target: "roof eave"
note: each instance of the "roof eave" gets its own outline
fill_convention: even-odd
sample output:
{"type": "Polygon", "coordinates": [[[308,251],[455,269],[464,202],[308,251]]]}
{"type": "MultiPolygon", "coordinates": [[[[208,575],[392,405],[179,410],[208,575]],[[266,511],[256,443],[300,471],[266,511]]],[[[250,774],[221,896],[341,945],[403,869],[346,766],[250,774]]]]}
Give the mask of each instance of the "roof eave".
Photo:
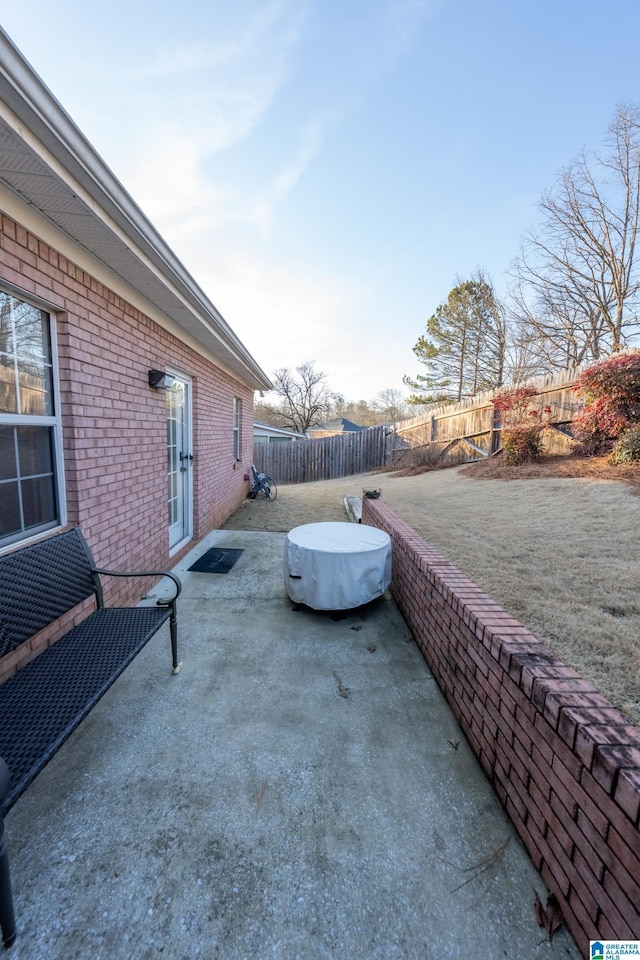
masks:
{"type": "Polygon", "coordinates": [[[98,155],[61,105],[27,62],[4,31],[0,27],[0,85],[3,99],[11,110],[127,237],[131,243],[133,256],[138,251],[152,263],[160,275],[164,284],[174,290],[212,330],[215,335],[236,358],[248,381],[255,390],[272,390],[272,383],[221,315],[125,189],[98,155]]]}

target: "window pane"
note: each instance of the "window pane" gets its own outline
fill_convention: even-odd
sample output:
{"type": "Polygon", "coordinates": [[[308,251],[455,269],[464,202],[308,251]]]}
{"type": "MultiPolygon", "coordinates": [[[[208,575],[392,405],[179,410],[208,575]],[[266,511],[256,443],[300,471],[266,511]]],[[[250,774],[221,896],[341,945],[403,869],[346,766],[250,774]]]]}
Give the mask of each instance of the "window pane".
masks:
{"type": "Polygon", "coordinates": [[[48,321],[47,315],[39,309],[23,302],[13,299],[13,311],[15,327],[15,333],[16,353],[18,358],[31,364],[38,368],[50,364],[50,355],[48,321]]]}
{"type": "Polygon", "coordinates": [[[56,473],[56,429],[54,423],[53,375],[49,317],[47,313],[5,292],[0,291],[0,542],[13,542],[58,522],[60,517],[56,473]],[[50,425],[33,422],[36,417],[46,419],[50,425]],[[6,414],[12,415],[12,422],[7,422],[6,414]]]}
{"type": "Polygon", "coordinates": [[[12,316],[12,298],[0,290],[0,353],[14,354],[14,345],[13,332],[14,326],[12,316]]]}
{"type": "Polygon", "coordinates": [[[0,291],[0,412],[18,412],[28,415],[49,415],[53,414],[51,355],[48,315],[36,307],[0,291]],[[16,405],[16,395],[20,395],[19,410],[16,405]]]}
{"type": "Polygon", "coordinates": [[[53,474],[51,443],[51,429],[47,427],[34,426],[32,427],[18,427],[18,443],[20,474],[21,478],[42,474],[53,474]]]}
{"type": "Polygon", "coordinates": [[[20,413],[35,416],[50,416],[53,412],[51,407],[50,371],[48,367],[38,371],[32,364],[25,367],[23,361],[18,360],[18,375],[20,394],[20,413]]]}
{"type": "Polygon", "coordinates": [[[18,482],[0,484],[0,538],[7,537],[18,532],[22,529],[20,514],[18,482]]]}
{"type": "Polygon", "coordinates": [[[17,413],[17,397],[15,371],[13,358],[0,354],[0,412],[9,413],[17,413]]]}
{"type": "MultiPolygon", "coordinates": [[[[0,426],[0,480],[17,478],[17,473],[15,453],[15,439],[14,428],[10,426],[0,426]]],[[[0,499],[3,495],[4,487],[0,487],[0,499]]]]}
{"type": "Polygon", "coordinates": [[[56,523],[59,519],[57,502],[54,463],[54,428],[39,426],[5,426],[0,426],[0,481],[0,542],[7,538],[14,540],[34,529],[56,523]],[[16,440],[18,450],[16,463],[15,444],[16,440]]]}
{"type": "Polygon", "coordinates": [[[56,520],[55,499],[53,485],[51,476],[26,480],[22,482],[22,493],[25,529],[56,520]]]}

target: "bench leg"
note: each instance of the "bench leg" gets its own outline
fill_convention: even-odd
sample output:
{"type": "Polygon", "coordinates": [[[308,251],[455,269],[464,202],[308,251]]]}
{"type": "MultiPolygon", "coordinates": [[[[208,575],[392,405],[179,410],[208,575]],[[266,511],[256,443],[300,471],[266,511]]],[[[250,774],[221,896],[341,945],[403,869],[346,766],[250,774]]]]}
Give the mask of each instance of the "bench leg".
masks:
{"type": "MultiPolygon", "coordinates": [[[[15,921],[11,887],[8,855],[4,841],[4,820],[0,815],[0,929],[5,947],[9,947],[14,943],[16,936],[15,921]]],[[[0,801],[4,800],[10,787],[10,772],[4,759],[0,757],[0,801]]]]}
{"type": "Polygon", "coordinates": [[[0,817],[0,925],[3,941],[6,948],[10,947],[14,942],[16,938],[15,918],[12,897],[8,855],[3,837],[4,829],[4,822],[0,817]]]}
{"type": "Polygon", "coordinates": [[[172,660],[173,665],[172,674],[177,675],[180,671],[182,667],[182,662],[178,662],[177,643],[177,623],[175,609],[170,618],[170,634],[171,638],[172,660]]]}

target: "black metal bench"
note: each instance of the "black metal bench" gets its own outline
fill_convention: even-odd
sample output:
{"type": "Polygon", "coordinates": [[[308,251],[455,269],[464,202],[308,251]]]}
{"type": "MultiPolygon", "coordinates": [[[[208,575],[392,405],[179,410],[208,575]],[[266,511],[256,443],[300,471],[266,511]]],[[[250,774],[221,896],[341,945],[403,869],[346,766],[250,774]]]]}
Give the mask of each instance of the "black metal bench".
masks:
{"type": "Polygon", "coordinates": [[[97,606],[84,620],[43,651],[15,675],[0,686],[0,927],[6,948],[14,942],[16,934],[7,852],[2,837],[4,830],[3,816],[153,635],[168,619],[170,626],[173,673],[178,673],[181,666],[177,658],[176,600],[182,588],[179,578],[167,571],[118,572],[97,568],[85,539],[77,528],[0,557],[0,658],[93,595],[97,606]],[[139,577],[168,577],[175,583],[175,596],[149,607],[107,608],[104,604],[100,575],[139,577]]]}

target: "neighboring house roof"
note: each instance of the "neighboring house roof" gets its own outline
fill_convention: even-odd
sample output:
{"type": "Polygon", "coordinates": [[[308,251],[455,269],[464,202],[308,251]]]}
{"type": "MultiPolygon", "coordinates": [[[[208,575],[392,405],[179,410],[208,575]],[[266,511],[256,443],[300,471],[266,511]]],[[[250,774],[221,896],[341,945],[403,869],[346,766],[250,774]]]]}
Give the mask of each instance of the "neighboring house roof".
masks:
{"type": "MultiPolygon", "coordinates": [[[[2,29],[0,30],[0,183],[15,194],[15,218],[24,225],[25,213],[34,210],[122,281],[156,310],[149,314],[156,320],[158,311],[170,330],[173,324],[216,357],[223,366],[254,390],[269,391],[272,383],[198,285],[2,29]]],[[[4,191],[3,200],[11,201],[11,195],[4,191]]]]}
{"type": "Polygon", "coordinates": [[[295,439],[308,439],[307,435],[280,428],[274,427],[259,421],[254,421],[253,428],[254,435],[267,435],[295,439]]]}
{"type": "Polygon", "coordinates": [[[316,426],[310,428],[310,432],[317,430],[339,432],[355,432],[367,429],[366,427],[357,425],[345,418],[339,418],[324,424],[316,426]]]}

